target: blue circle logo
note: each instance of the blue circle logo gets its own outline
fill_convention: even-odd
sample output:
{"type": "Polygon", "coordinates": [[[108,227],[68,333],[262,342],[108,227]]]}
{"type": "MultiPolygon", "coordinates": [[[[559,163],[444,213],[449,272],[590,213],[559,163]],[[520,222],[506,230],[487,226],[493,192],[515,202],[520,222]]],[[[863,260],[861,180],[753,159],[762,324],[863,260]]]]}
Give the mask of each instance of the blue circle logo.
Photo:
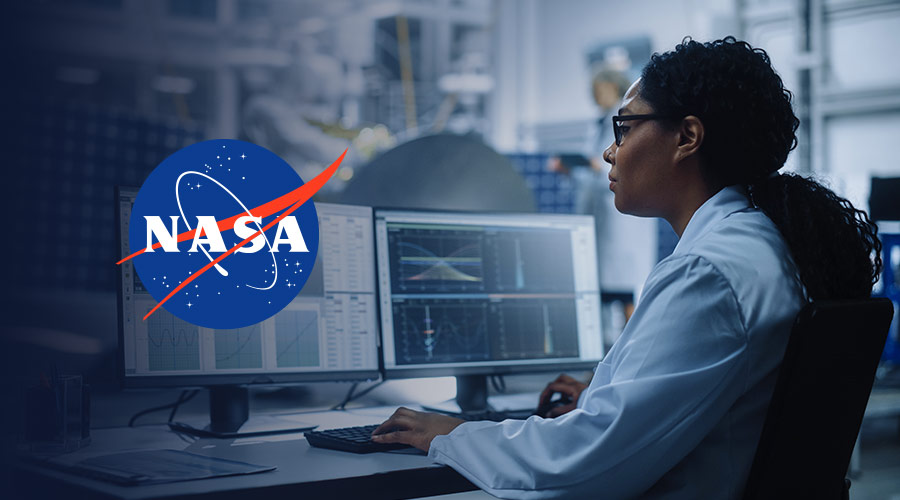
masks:
{"type": "Polygon", "coordinates": [[[239,140],[208,140],[181,149],[162,162],[144,182],[133,205],[128,237],[136,273],[145,288],[167,311],[192,324],[215,329],[234,329],[258,323],[276,314],[295,298],[312,271],[318,249],[319,233],[317,214],[312,202],[304,203],[314,192],[285,161],[265,148],[239,140]]]}

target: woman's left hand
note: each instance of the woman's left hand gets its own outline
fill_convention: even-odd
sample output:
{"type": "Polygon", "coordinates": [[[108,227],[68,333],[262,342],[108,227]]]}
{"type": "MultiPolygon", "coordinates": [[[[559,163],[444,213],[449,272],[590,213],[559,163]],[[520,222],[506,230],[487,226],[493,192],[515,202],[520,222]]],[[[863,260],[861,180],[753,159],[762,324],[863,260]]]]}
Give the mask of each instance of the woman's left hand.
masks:
{"type": "Polygon", "coordinates": [[[400,443],[410,445],[423,451],[428,452],[432,441],[435,436],[448,434],[465,421],[460,419],[435,413],[418,412],[404,407],[399,407],[391,417],[380,425],[373,433],[373,441],[377,443],[400,443]]]}

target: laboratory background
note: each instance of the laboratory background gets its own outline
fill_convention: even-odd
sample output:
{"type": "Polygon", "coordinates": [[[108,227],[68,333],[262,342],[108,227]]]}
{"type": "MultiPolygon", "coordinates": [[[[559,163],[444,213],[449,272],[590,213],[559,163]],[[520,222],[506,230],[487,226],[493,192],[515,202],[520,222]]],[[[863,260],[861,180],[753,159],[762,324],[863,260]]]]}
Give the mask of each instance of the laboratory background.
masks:
{"type": "MultiPolygon", "coordinates": [[[[0,484],[16,484],[18,455],[54,420],[43,418],[40,389],[61,384],[79,398],[80,417],[67,416],[85,439],[65,438],[59,453],[97,449],[104,433],[136,423],[135,429],[160,429],[177,410],[179,418],[207,418],[211,411],[206,386],[224,381],[245,391],[232,400],[257,413],[396,406],[405,402],[439,405],[458,396],[466,369],[427,370],[435,346],[429,346],[416,370],[403,371],[404,357],[378,358],[387,315],[394,314],[392,346],[408,341],[400,320],[420,313],[408,290],[384,305],[376,298],[395,277],[381,274],[379,224],[426,224],[405,211],[460,211],[540,217],[580,214],[595,237],[584,247],[596,251],[595,282],[585,285],[596,297],[599,339],[594,353],[580,352],[579,363],[521,366],[474,381],[491,395],[534,394],[561,371],[581,376],[591,373],[586,360],[602,357],[623,330],[652,268],[673,251],[678,238],[665,220],[624,215],[615,211],[601,154],[612,140],[611,118],[623,93],[653,53],[671,50],[687,36],[702,42],[733,35],[766,50],[788,89],[801,124],[785,169],[814,177],[876,219],[884,246],[885,272],[872,294],[900,301],[900,0],[293,0],[40,0],[4,5],[3,202],[7,208],[0,327],[0,430],[4,452],[0,484]],[[122,219],[134,194],[154,168],[179,149],[208,139],[235,139],[262,146],[284,159],[307,182],[348,150],[336,173],[314,197],[323,230],[317,265],[289,319],[276,319],[271,347],[278,357],[268,371],[252,363],[269,348],[250,330],[207,341],[234,357],[217,357],[209,379],[166,377],[191,366],[176,355],[169,366],[150,333],[149,364],[129,363],[127,300],[142,301],[122,266],[122,219]],[[350,248],[350,237],[361,237],[359,260],[370,275],[353,296],[341,303],[342,263],[329,275],[328,244],[350,248]],[[359,314],[347,323],[370,321],[367,340],[346,347],[337,340],[328,313],[356,307],[359,314]],[[295,328],[309,319],[320,327],[320,336],[279,337],[290,319],[295,328]],[[358,216],[370,221],[329,237],[321,217],[349,224],[358,216]],[[347,210],[344,206],[396,208],[384,213],[347,210]],[[158,376],[140,378],[142,366],[158,376]],[[247,342],[263,343],[251,353],[247,342]],[[319,350],[311,359],[303,349],[319,350]]],[[[900,499],[900,341],[895,313],[848,472],[853,500],[900,499]]],[[[490,498],[488,494],[460,487],[442,499],[490,498]]],[[[173,353],[192,334],[199,344],[206,334],[195,331],[180,339],[168,333],[173,353]]],[[[125,486],[106,496],[131,495],[125,486]]]]}

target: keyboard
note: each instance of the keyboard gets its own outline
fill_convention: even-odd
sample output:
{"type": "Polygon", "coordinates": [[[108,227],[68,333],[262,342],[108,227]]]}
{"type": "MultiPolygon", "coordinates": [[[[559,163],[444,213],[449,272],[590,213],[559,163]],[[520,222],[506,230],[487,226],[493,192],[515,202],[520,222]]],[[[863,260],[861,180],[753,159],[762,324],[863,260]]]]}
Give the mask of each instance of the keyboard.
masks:
{"type": "MultiPolygon", "coordinates": [[[[309,431],[304,434],[310,446],[362,454],[411,448],[409,445],[394,443],[376,443],[371,440],[371,434],[379,426],[377,424],[364,426],[340,428],[318,431],[309,431]]],[[[516,412],[498,412],[489,410],[483,412],[456,414],[452,416],[468,421],[476,421],[487,420],[499,422],[508,418],[526,418],[532,414],[531,410],[516,412]]]]}
{"type": "Polygon", "coordinates": [[[377,428],[379,424],[365,426],[341,428],[319,431],[309,431],[304,434],[309,444],[314,447],[324,448],[363,454],[368,453],[410,448],[408,445],[396,443],[376,443],[371,440],[371,434],[377,428]]]}

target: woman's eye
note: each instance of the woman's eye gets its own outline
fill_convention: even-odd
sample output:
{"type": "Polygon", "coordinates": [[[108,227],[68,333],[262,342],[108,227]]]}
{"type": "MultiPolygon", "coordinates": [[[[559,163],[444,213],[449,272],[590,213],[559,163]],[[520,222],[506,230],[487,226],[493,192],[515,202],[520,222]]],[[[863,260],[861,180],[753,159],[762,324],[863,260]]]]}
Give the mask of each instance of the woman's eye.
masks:
{"type": "Polygon", "coordinates": [[[620,130],[622,135],[625,135],[630,129],[630,127],[628,126],[620,126],[620,130]]]}

